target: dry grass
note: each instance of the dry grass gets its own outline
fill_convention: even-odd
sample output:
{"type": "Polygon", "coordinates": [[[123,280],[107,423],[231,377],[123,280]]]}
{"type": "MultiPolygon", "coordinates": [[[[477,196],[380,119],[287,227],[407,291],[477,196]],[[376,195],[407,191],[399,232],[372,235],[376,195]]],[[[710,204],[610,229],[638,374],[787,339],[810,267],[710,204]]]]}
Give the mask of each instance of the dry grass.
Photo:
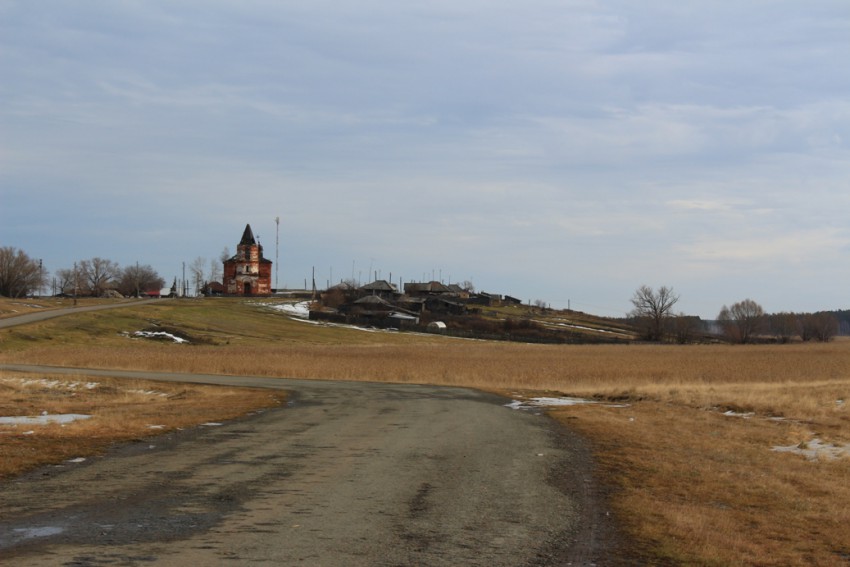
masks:
{"type": "Polygon", "coordinates": [[[0,424],[0,478],[9,477],[45,464],[98,454],[115,442],[133,440],[212,421],[234,418],[260,408],[277,406],[284,396],[279,392],[133,380],[22,374],[3,372],[0,376],[0,416],[28,416],[73,414],[90,415],[89,419],[75,421],[67,424],[0,424]]]}
{"type": "Polygon", "coordinates": [[[750,417],[730,417],[716,411],[703,411],[664,402],[644,401],[625,407],[579,406],[554,410],[553,415],[593,439],[600,468],[614,486],[613,506],[632,534],[650,550],[650,555],[662,563],[693,565],[833,565],[847,563],[850,541],[846,527],[850,517],[846,504],[850,491],[850,459],[810,461],[798,456],[771,451],[774,446],[791,444],[812,425],[750,417]]]}
{"type": "Polygon", "coordinates": [[[645,545],[647,557],[657,562],[696,565],[833,565],[850,563],[847,502],[850,492],[850,460],[846,458],[810,461],[800,456],[772,451],[773,446],[788,446],[817,438],[839,444],[850,443],[850,389],[850,342],[757,346],[541,346],[369,333],[309,326],[223,303],[218,312],[195,306],[196,314],[158,311],[156,316],[215,343],[195,346],[146,342],[119,336],[118,329],[133,331],[133,318],[126,313],[118,323],[102,314],[59,326],[59,322],[27,327],[26,338],[8,332],[0,337],[0,361],[79,366],[311,378],[429,383],[480,388],[520,396],[564,394],[619,402],[628,406],[614,408],[601,404],[553,410],[553,415],[593,440],[602,477],[611,480],[614,508],[633,536],[645,545]],[[726,410],[754,413],[748,418],[724,416],[726,410]],[[97,340],[79,348],[86,336],[97,336],[97,340]]]}

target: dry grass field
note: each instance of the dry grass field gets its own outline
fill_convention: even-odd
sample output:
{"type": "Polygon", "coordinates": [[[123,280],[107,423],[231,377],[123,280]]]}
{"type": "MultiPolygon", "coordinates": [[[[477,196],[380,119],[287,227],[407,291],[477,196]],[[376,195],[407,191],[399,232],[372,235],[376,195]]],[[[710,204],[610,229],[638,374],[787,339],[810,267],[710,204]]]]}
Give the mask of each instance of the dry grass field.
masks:
{"type": "Polygon", "coordinates": [[[16,475],[41,465],[88,457],[99,454],[116,442],[136,441],[171,430],[238,417],[259,409],[279,405],[284,397],[283,393],[266,390],[218,388],[198,385],[161,383],[139,380],[119,380],[100,377],[37,375],[2,372],[0,376],[0,418],[21,417],[25,419],[0,421],[0,479],[16,475]],[[72,416],[89,416],[82,419],[62,422],[72,416]]]}
{"type": "Polygon", "coordinates": [[[296,322],[258,306],[231,301],[202,301],[137,307],[81,315],[0,332],[0,361],[61,365],[310,378],[428,383],[482,388],[518,398],[542,396],[578,396],[600,402],[550,409],[553,416],[593,440],[600,476],[610,490],[613,509],[629,531],[658,564],[707,565],[850,565],[850,515],[845,504],[850,498],[850,458],[844,450],[850,441],[850,340],[838,340],[830,344],[657,346],[643,345],[549,346],[485,342],[393,333],[368,332],[296,322]],[[167,328],[191,341],[185,344],[133,338],[136,330],[167,328]],[[798,450],[780,452],[778,446],[798,450]]]}

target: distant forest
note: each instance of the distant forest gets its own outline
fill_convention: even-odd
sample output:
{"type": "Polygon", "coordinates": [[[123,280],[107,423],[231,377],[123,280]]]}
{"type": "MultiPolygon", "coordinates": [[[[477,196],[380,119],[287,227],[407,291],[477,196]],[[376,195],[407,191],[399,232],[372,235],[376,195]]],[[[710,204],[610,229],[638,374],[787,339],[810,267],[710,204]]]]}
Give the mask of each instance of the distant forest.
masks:
{"type": "Polygon", "coordinates": [[[850,310],[839,310],[837,311],[830,311],[829,313],[833,314],[837,318],[839,322],[839,335],[850,335],[850,310]]]}

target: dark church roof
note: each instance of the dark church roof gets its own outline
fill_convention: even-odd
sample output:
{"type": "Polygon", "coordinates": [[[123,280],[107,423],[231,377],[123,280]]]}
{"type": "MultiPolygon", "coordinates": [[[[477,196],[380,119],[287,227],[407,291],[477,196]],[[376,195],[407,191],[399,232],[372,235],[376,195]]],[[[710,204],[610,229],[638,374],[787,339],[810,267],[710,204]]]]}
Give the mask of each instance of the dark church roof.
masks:
{"type": "Polygon", "coordinates": [[[250,224],[246,224],[246,227],[240,242],[239,245],[244,246],[256,245],[257,243],[254,237],[250,224]]]}

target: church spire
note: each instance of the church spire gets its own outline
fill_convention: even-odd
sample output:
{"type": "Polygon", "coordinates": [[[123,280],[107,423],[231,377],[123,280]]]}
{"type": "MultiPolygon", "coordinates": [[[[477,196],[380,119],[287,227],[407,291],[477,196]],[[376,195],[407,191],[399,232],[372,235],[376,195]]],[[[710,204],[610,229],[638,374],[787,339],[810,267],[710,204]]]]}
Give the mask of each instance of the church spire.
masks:
{"type": "Polygon", "coordinates": [[[256,245],[257,243],[254,237],[250,224],[246,224],[246,227],[240,242],[239,245],[242,246],[247,246],[256,245]]]}

